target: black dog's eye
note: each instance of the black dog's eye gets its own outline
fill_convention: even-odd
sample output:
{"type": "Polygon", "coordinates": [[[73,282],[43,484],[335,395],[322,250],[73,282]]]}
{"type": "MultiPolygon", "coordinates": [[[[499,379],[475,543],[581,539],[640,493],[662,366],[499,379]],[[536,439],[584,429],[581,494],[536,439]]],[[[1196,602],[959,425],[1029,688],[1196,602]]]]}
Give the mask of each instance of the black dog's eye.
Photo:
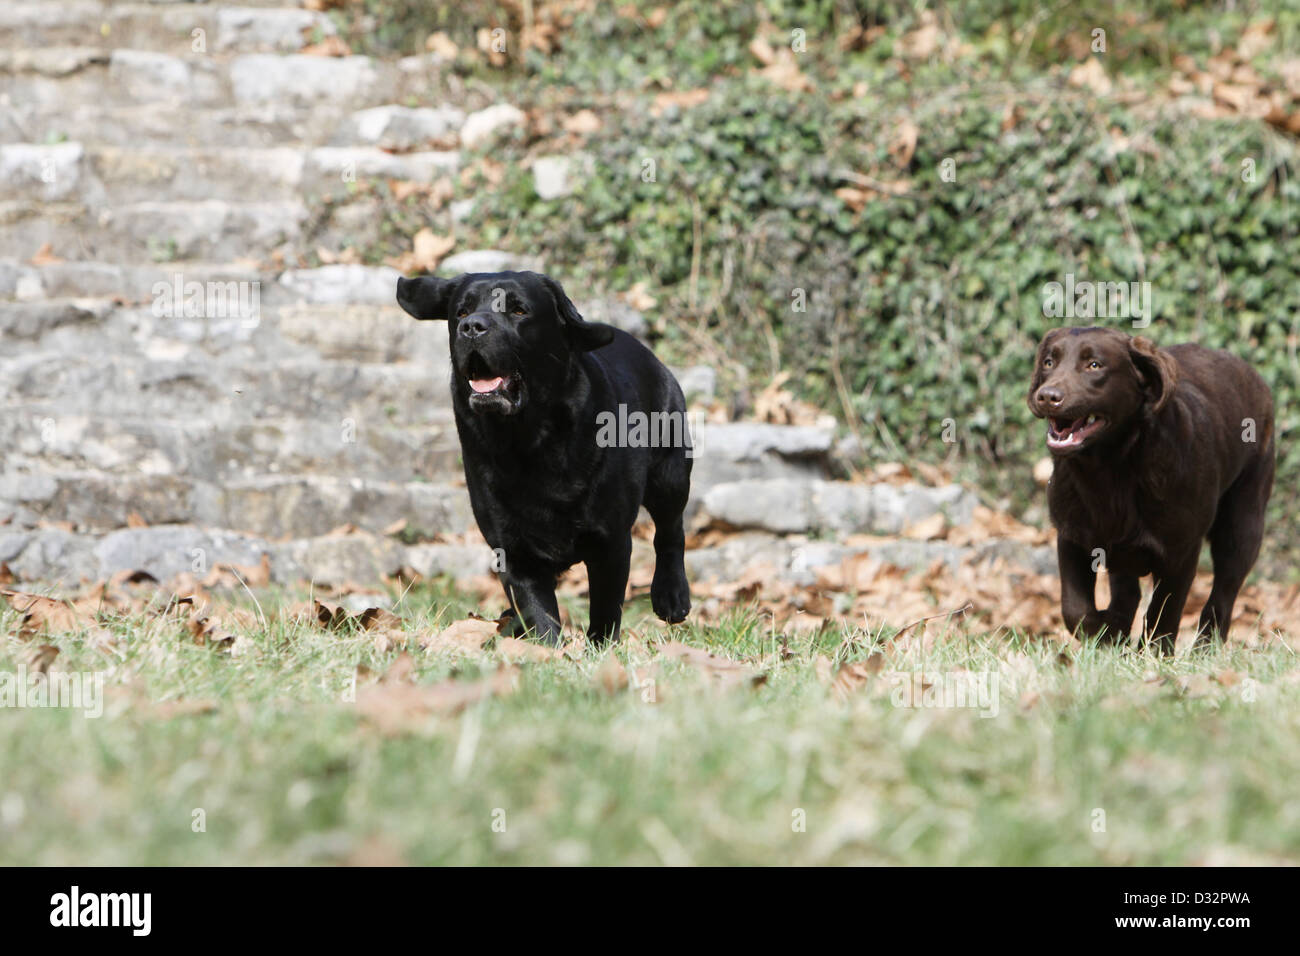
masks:
{"type": "Polygon", "coordinates": [[[457,313],[457,318],[464,318],[469,314],[467,309],[461,308],[457,313]]]}
{"type": "Polygon", "coordinates": [[[524,316],[526,313],[524,309],[520,306],[516,306],[511,310],[511,314],[517,316],[524,316]]]}

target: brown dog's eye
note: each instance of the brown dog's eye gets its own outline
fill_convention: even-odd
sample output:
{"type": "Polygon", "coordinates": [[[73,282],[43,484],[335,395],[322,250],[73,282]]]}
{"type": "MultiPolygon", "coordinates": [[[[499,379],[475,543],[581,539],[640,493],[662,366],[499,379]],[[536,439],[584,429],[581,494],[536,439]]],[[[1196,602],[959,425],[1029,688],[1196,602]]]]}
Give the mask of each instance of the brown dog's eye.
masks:
{"type": "Polygon", "coordinates": [[[1090,361],[1087,367],[1090,370],[1100,370],[1102,367],[1100,362],[1094,360],[1090,361]]]}
{"type": "Polygon", "coordinates": [[[1043,364],[1043,368],[1051,368],[1054,364],[1052,359],[1050,357],[1044,359],[1043,364]]]}

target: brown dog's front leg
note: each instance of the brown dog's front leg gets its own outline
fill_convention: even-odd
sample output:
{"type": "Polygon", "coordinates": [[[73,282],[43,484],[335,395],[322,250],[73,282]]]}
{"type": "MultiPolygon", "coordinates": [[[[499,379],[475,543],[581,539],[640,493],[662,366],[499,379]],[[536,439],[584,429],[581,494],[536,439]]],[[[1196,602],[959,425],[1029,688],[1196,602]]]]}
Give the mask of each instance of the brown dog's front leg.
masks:
{"type": "Polygon", "coordinates": [[[1061,611],[1067,629],[1072,635],[1082,630],[1084,635],[1098,635],[1106,624],[1097,610],[1095,600],[1096,576],[1089,553],[1080,546],[1062,539],[1058,539],[1058,563],[1061,586],[1061,611]]]}
{"type": "Polygon", "coordinates": [[[1189,558],[1185,558],[1179,563],[1156,568],[1153,575],[1154,586],[1145,621],[1148,640],[1156,642],[1162,654],[1170,656],[1174,652],[1179,624],[1196,571],[1198,554],[1194,550],[1189,558]]]}

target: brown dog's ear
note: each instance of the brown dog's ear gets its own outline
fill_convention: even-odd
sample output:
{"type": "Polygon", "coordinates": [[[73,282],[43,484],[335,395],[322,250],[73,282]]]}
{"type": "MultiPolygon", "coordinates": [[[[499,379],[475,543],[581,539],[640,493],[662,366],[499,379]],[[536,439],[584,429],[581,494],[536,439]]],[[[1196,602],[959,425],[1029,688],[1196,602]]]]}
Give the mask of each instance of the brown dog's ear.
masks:
{"type": "Polygon", "coordinates": [[[1150,340],[1139,336],[1131,339],[1129,346],[1131,358],[1142,380],[1143,387],[1154,412],[1159,412],[1170,400],[1176,387],[1178,379],[1178,368],[1176,360],[1165,350],[1157,347],[1150,340]]]}
{"type": "Polygon", "coordinates": [[[1036,351],[1034,361],[1034,367],[1031,377],[1031,382],[1026,400],[1031,411],[1039,418],[1039,414],[1034,405],[1033,398],[1037,390],[1041,387],[1046,376],[1042,368],[1042,363],[1046,352],[1055,338],[1066,331],[1063,326],[1049,330],[1043,337],[1036,351]]]}
{"type": "Polygon", "coordinates": [[[572,347],[578,351],[591,351],[612,343],[616,329],[610,325],[588,322],[583,318],[558,282],[548,276],[538,276],[550,293],[555,304],[556,311],[564,324],[572,347]]]}

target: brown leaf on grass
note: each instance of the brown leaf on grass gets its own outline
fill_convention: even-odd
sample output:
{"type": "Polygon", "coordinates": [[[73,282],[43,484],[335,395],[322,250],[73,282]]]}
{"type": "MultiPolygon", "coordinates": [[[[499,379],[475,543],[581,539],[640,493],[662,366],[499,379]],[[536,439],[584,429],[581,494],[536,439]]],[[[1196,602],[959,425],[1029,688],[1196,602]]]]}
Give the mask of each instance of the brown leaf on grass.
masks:
{"type": "Polygon", "coordinates": [[[1273,19],[1250,22],[1244,30],[1236,45],[1236,54],[1241,60],[1246,61],[1252,60],[1272,44],[1273,40],[1272,34],[1276,24],[1273,19]]]}
{"type": "Polygon", "coordinates": [[[711,652],[675,641],[667,641],[654,646],[659,653],[665,657],[683,662],[710,678],[720,687],[729,687],[746,684],[755,688],[766,682],[767,674],[758,671],[750,664],[721,657],[711,652]]]}
{"type": "Polygon", "coordinates": [[[220,649],[230,649],[239,636],[227,629],[220,617],[195,610],[191,612],[186,624],[187,631],[197,646],[210,646],[220,649]]]}
{"type": "Polygon", "coordinates": [[[476,681],[461,681],[453,678],[431,685],[418,685],[410,682],[407,675],[394,676],[392,667],[380,681],[358,689],[355,707],[362,718],[387,735],[395,735],[422,729],[433,716],[453,716],[473,704],[488,697],[509,695],[515,688],[518,670],[511,666],[504,666],[487,677],[476,681]]]}
{"type": "Polygon", "coordinates": [[[547,646],[530,641],[512,637],[502,637],[496,641],[495,648],[505,659],[513,663],[525,660],[530,661],[548,661],[562,658],[565,653],[563,649],[547,646]]]}
{"type": "Polygon", "coordinates": [[[203,585],[208,588],[233,588],[246,586],[250,588],[268,587],[271,579],[269,554],[263,552],[259,565],[240,565],[228,563],[216,563],[203,580],[203,585]]]}
{"type": "Polygon", "coordinates": [[[49,644],[41,644],[30,650],[25,657],[25,664],[29,672],[43,674],[48,673],[49,668],[60,652],[59,647],[49,644]]]}
{"type": "Polygon", "coordinates": [[[376,607],[367,607],[358,612],[353,612],[340,604],[316,599],[314,603],[314,612],[316,621],[328,629],[337,630],[355,626],[361,629],[374,631],[388,629],[401,629],[402,621],[400,617],[387,609],[376,607]]]}
{"type": "Polygon", "coordinates": [[[17,632],[20,638],[28,639],[42,633],[55,633],[75,631],[95,623],[94,613],[83,606],[79,607],[70,602],[35,594],[0,588],[0,593],[14,610],[23,616],[17,632]]]}
{"type": "Polygon", "coordinates": [[[623,665],[615,655],[611,653],[602,662],[594,673],[593,678],[596,684],[607,694],[614,695],[627,689],[629,682],[628,675],[623,665]]]}
{"type": "Polygon", "coordinates": [[[502,625],[500,621],[488,620],[473,614],[469,618],[454,622],[439,632],[421,637],[419,643],[421,648],[431,651],[457,650],[465,652],[480,652],[484,645],[498,635],[502,625]]]}
{"type": "Polygon", "coordinates": [[[878,652],[873,652],[864,661],[846,662],[836,665],[833,659],[824,655],[819,655],[815,661],[815,670],[820,681],[828,687],[837,699],[846,700],[863,687],[875,676],[883,670],[884,656],[878,652]]]}

